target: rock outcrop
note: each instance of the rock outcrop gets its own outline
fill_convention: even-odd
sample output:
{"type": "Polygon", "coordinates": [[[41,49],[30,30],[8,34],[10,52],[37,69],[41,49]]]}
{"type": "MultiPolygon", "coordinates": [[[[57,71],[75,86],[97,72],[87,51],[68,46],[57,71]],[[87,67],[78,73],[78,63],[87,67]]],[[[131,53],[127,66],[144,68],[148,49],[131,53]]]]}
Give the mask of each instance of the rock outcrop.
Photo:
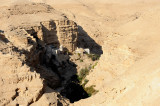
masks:
{"type": "Polygon", "coordinates": [[[27,22],[27,18],[22,16],[25,15],[31,17],[35,14],[40,16],[42,16],[41,13],[45,13],[49,15],[53,14],[54,9],[44,4],[27,4],[23,5],[19,4],[21,5],[16,5],[11,7],[4,11],[3,16],[1,19],[9,22],[11,18],[12,23],[5,23],[1,22],[4,26],[0,28],[3,29],[5,33],[0,34],[0,73],[1,71],[0,80],[0,86],[1,84],[0,93],[1,97],[0,98],[0,105],[25,105],[23,106],[32,105],[40,105],[38,106],[51,105],[53,106],[58,105],[68,105],[69,103],[68,99],[65,98],[51,88],[55,88],[60,85],[61,80],[59,76],[54,70],[57,70],[50,67],[50,65],[43,66],[41,58],[45,51],[44,50],[46,45],[55,45],[58,49],[61,44],[68,52],[72,52],[75,50],[77,41],[77,26],[75,22],[71,21],[60,15],[56,18],[41,19],[31,22],[27,22]],[[18,24],[14,24],[17,20],[15,17],[21,18],[18,24]],[[32,7],[35,8],[31,11],[25,11],[32,7]],[[19,8],[21,7],[27,8],[24,10],[19,8]],[[9,18],[5,16],[11,17],[9,18]],[[36,32],[36,36],[34,35],[36,32]],[[58,18],[61,17],[61,19],[58,18]]]}
{"type": "Polygon", "coordinates": [[[39,43],[44,46],[45,45],[49,45],[51,44],[58,48],[59,48],[61,44],[65,50],[69,52],[73,52],[77,47],[77,40],[78,32],[78,28],[75,22],[74,22],[70,20],[54,20],[50,21],[46,21],[37,23],[32,26],[32,25],[23,24],[23,26],[21,25],[17,27],[13,27],[6,33],[12,41],[13,42],[17,43],[16,45],[20,46],[27,45],[31,42],[28,41],[28,39],[35,41],[35,38],[33,37],[32,36],[33,33],[37,33],[37,35],[36,35],[39,40],[39,43]]]}
{"type": "MultiPolygon", "coordinates": [[[[1,69],[0,82],[1,87],[0,90],[1,97],[0,98],[0,105],[22,105],[26,106],[31,104],[34,105],[33,103],[39,103],[39,100],[45,100],[49,99],[47,102],[43,103],[44,105],[51,104],[51,105],[60,104],[67,105],[68,101],[62,97],[61,97],[59,93],[57,93],[46,85],[48,83],[52,84],[51,87],[58,86],[55,84],[60,83],[55,81],[59,80],[59,79],[55,73],[50,70],[41,70],[44,68],[39,68],[39,70],[37,70],[38,68],[31,66],[38,66],[36,65],[32,65],[30,62],[37,58],[38,59],[38,54],[39,53],[35,54],[36,51],[31,51],[35,49],[31,48],[27,50],[29,51],[22,49],[24,50],[21,50],[10,42],[5,43],[4,38],[0,40],[0,46],[1,44],[0,53],[0,65],[1,69]],[[29,55],[35,56],[34,59],[29,60],[30,56],[29,55]],[[45,77],[49,78],[48,81],[43,79],[45,77]],[[34,52],[34,55],[30,54],[34,52]],[[50,92],[52,94],[46,94],[50,92]],[[47,95],[53,95],[48,97],[47,95]],[[49,91],[47,90],[50,89],[49,91]]],[[[32,45],[33,47],[36,45],[32,45]]],[[[39,64],[39,62],[36,63],[39,64]]]]}
{"type": "Polygon", "coordinates": [[[1,77],[0,84],[1,85],[0,92],[1,95],[0,100],[0,105],[28,105],[36,101],[40,98],[44,91],[43,90],[44,86],[39,74],[37,74],[35,70],[31,70],[29,69],[31,68],[26,65],[16,57],[12,56],[14,55],[6,54],[1,54],[0,65],[1,63],[1,72],[0,79],[1,77]]]}
{"type": "MultiPolygon", "coordinates": [[[[29,105],[33,106],[60,105],[69,106],[67,105],[82,106],[151,106],[159,106],[160,102],[160,69],[159,65],[160,61],[160,38],[159,34],[160,22],[160,6],[159,0],[100,0],[65,0],[0,0],[0,57],[0,105],[22,105],[26,106],[29,105]],[[81,67],[90,67],[93,69],[87,71],[88,74],[82,82],[84,87],[90,87],[91,91],[95,89],[97,93],[88,98],[77,101],[79,98],[72,104],[66,98],[61,96],[57,91],[62,91],[61,94],[66,93],[64,96],[74,99],[74,93],[78,98],[80,92],[77,93],[76,90],[69,86],[75,83],[72,79],[67,87],[63,86],[56,91],[52,90],[61,84],[64,85],[70,79],[72,74],[76,74],[77,70],[80,71],[81,67]],[[100,60],[94,62],[87,59],[87,55],[75,54],[71,55],[74,56],[69,60],[68,56],[62,56],[62,66],[58,67],[54,64],[58,64],[61,62],[53,61],[57,59],[49,53],[52,49],[48,50],[47,48],[54,48],[53,45],[58,49],[61,45],[65,47],[67,52],[73,52],[76,47],[85,48],[89,48],[92,54],[93,53],[101,54],[100,60]],[[71,67],[69,66],[77,64],[77,66],[71,67]],[[62,79],[67,80],[62,83],[62,79]],[[33,2],[42,2],[40,3],[31,3],[33,2]],[[61,68],[61,71],[56,71],[61,68]],[[70,62],[63,61],[63,59],[70,62]],[[66,69],[68,72],[64,73],[66,69]]],[[[76,84],[78,85],[78,80],[76,84]]]]}
{"type": "Polygon", "coordinates": [[[78,32],[78,28],[75,22],[68,20],[54,20],[56,21],[41,22],[42,30],[43,34],[42,37],[40,37],[42,41],[43,41],[47,44],[52,44],[58,47],[60,47],[60,45],[63,45],[64,48],[68,49],[68,51],[73,52],[77,47],[77,40],[78,32]]]}

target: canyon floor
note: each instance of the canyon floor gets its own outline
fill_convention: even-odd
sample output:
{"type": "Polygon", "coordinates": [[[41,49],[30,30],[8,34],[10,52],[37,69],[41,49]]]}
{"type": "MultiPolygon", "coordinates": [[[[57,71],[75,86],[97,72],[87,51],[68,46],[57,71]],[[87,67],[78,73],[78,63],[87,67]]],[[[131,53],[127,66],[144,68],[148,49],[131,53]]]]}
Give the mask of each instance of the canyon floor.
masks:
{"type": "Polygon", "coordinates": [[[84,106],[160,106],[160,23],[160,0],[94,0],[4,0],[0,2],[0,87],[0,105],[4,106],[84,106]],[[90,53],[85,53],[88,49],[90,53]],[[61,50],[62,45],[65,49],[61,50]]]}

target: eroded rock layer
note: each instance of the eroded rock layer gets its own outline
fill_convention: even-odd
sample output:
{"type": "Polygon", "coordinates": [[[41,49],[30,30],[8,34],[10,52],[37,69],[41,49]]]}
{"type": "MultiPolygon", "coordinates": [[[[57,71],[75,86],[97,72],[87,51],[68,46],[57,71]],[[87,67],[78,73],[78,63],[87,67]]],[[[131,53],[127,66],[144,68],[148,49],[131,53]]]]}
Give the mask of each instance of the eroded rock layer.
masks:
{"type": "Polygon", "coordinates": [[[18,5],[12,6],[3,11],[0,18],[8,21],[8,23],[2,22],[4,26],[1,27],[2,30],[0,36],[0,73],[1,71],[0,80],[0,96],[1,94],[0,101],[0,105],[22,105],[26,106],[31,105],[54,105],[52,106],[59,105],[69,105],[69,100],[63,97],[58,93],[51,88],[55,88],[60,85],[61,80],[59,74],[56,73],[56,68],[50,67],[52,66],[51,62],[43,64],[42,65],[43,61],[49,61],[45,59],[41,60],[44,55],[48,45],[52,45],[57,47],[58,49],[61,44],[65,48],[70,52],[74,51],[76,47],[77,35],[77,26],[75,22],[69,20],[62,15],[55,12],[53,8],[44,4],[36,4],[32,3],[34,4],[18,5]],[[38,16],[39,14],[39,19],[35,21],[29,22],[28,19],[25,17],[30,17],[38,16]],[[51,16],[46,19],[40,18],[44,16],[40,13],[45,13],[51,16]],[[31,11],[25,11],[32,7],[36,8],[31,11]],[[15,24],[17,21],[16,17],[20,18],[19,19],[18,23],[15,24]],[[19,9],[22,7],[27,8],[24,10],[19,9]],[[55,17],[52,16],[53,13],[55,14],[55,17]],[[12,20],[11,24],[9,22],[12,20]],[[24,17],[22,16],[27,15],[24,17]]]}

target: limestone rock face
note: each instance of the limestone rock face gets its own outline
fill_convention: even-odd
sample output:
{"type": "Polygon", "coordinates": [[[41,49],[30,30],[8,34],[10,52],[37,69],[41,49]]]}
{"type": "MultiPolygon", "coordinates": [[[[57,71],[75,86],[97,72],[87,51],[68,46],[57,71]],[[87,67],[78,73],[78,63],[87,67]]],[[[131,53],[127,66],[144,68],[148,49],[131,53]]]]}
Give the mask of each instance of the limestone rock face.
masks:
{"type": "Polygon", "coordinates": [[[7,34],[10,35],[9,38],[19,46],[27,45],[29,42],[28,43],[28,38],[29,38],[35,41],[34,37],[33,37],[30,35],[36,32],[37,33],[37,37],[40,39],[39,43],[43,45],[47,45],[51,44],[58,48],[59,48],[61,44],[67,51],[72,52],[77,48],[77,42],[78,32],[78,28],[75,22],[74,22],[70,20],[53,20],[51,21],[46,21],[37,23],[32,26],[32,25],[23,24],[23,27],[21,24],[20,26],[11,28],[10,31],[7,31],[7,34]]]}
{"type": "MultiPolygon", "coordinates": [[[[59,80],[59,79],[52,71],[48,70],[43,70],[40,67],[38,71],[37,68],[31,67],[28,63],[29,61],[25,59],[30,58],[27,53],[31,53],[31,52],[23,50],[21,50],[13,45],[11,42],[6,43],[1,38],[0,41],[0,46],[1,44],[0,53],[0,70],[1,73],[0,78],[0,95],[1,93],[0,101],[0,105],[22,105],[26,106],[31,104],[34,105],[33,103],[39,103],[39,100],[42,101],[46,100],[47,101],[42,103],[45,105],[48,105],[52,103],[55,105],[56,104],[60,104],[67,105],[68,101],[66,100],[53,90],[50,88],[46,86],[46,83],[52,84],[51,87],[55,87],[59,80]],[[45,80],[40,77],[46,78],[44,77],[48,77],[48,81],[45,80]],[[50,100],[46,99],[50,98],[50,100]],[[50,89],[49,91],[47,90],[50,89]],[[50,94],[45,94],[48,93],[50,94]]],[[[30,55],[35,56],[39,54],[33,54],[35,55],[30,55]]]]}
{"type": "Polygon", "coordinates": [[[77,45],[78,28],[75,22],[68,20],[54,20],[56,21],[42,22],[41,21],[43,35],[42,38],[43,41],[47,44],[53,44],[58,47],[61,45],[63,45],[67,50],[68,48],[68,51],[72,52],[76,49],[77,45]]]}
{"type": "Polygon", "coordinates": [[[77,47],[77,43],[78,29],[77,24],[75,22],[67,20],[61,20],[63,21],[59,21],[58,24],[58,36],[60,41],[60,45],[61,44],[68,49],[68,50],[73,52],[77,47]]]}
{"type": "MultiPolygon", "coordinates": [[[[160,42],[160,1],[158,0],[0,0],[0,32],[6,32],[0,35],[0,73],[1,71],[0,80],[0,105],[20,105],[45,106],[50,105],[54,106],[58,105],[91,106],[159,106],[160,102],[160,42]],[[40,56],[42,53],[41,48],[37,48],[39,43],[41,46],[53,44],[58,47],[62,44],[71,53],[77,46],[83,48],[89,48],[92,53],[97,53],[102,54],[97,64],[89,73],[86,78],[90,81],[84,87],[94,86],[99,92],[89,98],[78,101],[72,104],[69,104],[68,100],[60,95],[52,89],[58,85],[60,81],[58,76],[51,69],[47,69],[39,66],[40,56]],[[77,39],[77,27],[80,34],[77,39]],[[30,35],[37,32],[36,37],[30,35]],[[102,53],[101,45],[104,48],[102,53]],[[40,3],[31,3],[33,2],[42,2],[40,3]],[[76,45],[76,39],[79,42],[76,45]],[[16,4],[20,2],[23,4],[16,4]]],[[[87,64],[84,63],[88,60],[74,60],[81,63],[82,66],[90,65],[89,60],[87,64]]],[[[70,71],[66,74],[68,79],[71,72],[72,69],[66,65],[66,69],[70,71]]]]}
{"type": "Polygon", "coordinates": [[[37,106],[42,106],[51,105],[53,106],[58,105],[62,105],[67,106],[69,103],[68,99],[66,99],[52,89],[47,86],[49,86],[53,88],[57,86],[60,82],[59,77],[51,69],[47,69],[40,65],[40,54],[44,51],[40,49],[39,50],[38,45],[44,46],[42,45],[53,43],[51,44],[56,44],[54,37],[57,36],[61,46],[62,45],[66,46],[66,48],[71,51],[73,50],[71,41],[76,42],[76,38],[72,39],[72,35],[76,34],[76,24],[73,22],[68,20],[60,14],[55,12],[53,8],[44,4],[38,4],[32,3],[30,4],[21,4],[12,6],[5,9],[1,11],[0,15],[0,19],[1,19],[0,23],[4,25],[0,29],[6,33],[0,33],[0,73],[1,71],[0,80],[0,105],[4,106],[7,105],[12,106],[21,105],[26,106],[30,105],[37,106]],[[58,33],[63,31],[59,31],[59,26],[63,26],[58,22],[62,21],[51,21],[51,19],[55,20],[59,19],[68,22],[64,26],[67,25],[68,28],[73,27],[73,31],[71,31],[71,35],[70,40],[65,40],[70,42],[70,45],[68,45],[64,42],[60,42],[62,40],[59,36],[58,33]],[[44,14],[48,14],[49,17],[45,19],[39,17],[43,17],[42,13],[44,14]],[[30,35],[37,31],[37,37],[30,35]],[[29,21],[28,20],[29,16],[30,17],[37,18],[29,21]],[[25,9],[20,10],[23,6],[25,9]],[[55,17],[53,17],[53,13],[55,13],[55,17]],[[58,24],[51,24],[56,22],[58,24]],[[52,31],[55,27],[57,28],[52,31]],[[56,33],[53,32],[56,31],[56,33]]]}
{"type": "Polygon", "coordinates": [[[0,17],[2,21],[1,20],[0,24],[3,24],[3,26],[1,26],[1,29],[6,32],[5,33],[8,39],[13,42],[16,43],[17,46],[21,46],[22,48],[26,48],[27,41],[28,35],[33,33],[36,32],[37,32],[37,37],[45,44],[53,44],[57,47],[59,48],[60,44],[70,52],[72,52],[77,48],[78,28],[77,24],[75,22],[68,19],[61,13],[57,11],[50,6],[43,3],[35,4],[37,3],[29,3],[27,4],[23,4],[15,5],[8,7],[3,8],[1,12],[0,13],[0,17]],[[26,9],[21,9],[22,7],[26,9]],[[46,16],[48,17],[44,17],[44,15],[46,16]]]}
{"type": "MultiPolygon", "coordinates": [[[[10,48],[9,45],[5,44],[6,46],[6,48],[4,47],[0,49],[2,51],[0,54],[0,68],[1,66],[0,85],[1,85],[0,90],[1,97],[0,98],[0,105],[28,105],[36,101],[41,97],[43,90],[44,86],[43,84],[43,80],[40,79],[40,75],[35,72],[35,70],[31,70],[26,64],[23,64],[23,61],[19,59],[18,58],[12,49],[11,49],[10,48]],[[7,49],[9,49],[11,50],[7,53],[7,49]],[[12,52],[14,54],[9,54],[12,52]],[[5,48],[5,52],[4,50],[5,48]]],[[[2,42],[1,45],[2,47],[2,42]]]]}

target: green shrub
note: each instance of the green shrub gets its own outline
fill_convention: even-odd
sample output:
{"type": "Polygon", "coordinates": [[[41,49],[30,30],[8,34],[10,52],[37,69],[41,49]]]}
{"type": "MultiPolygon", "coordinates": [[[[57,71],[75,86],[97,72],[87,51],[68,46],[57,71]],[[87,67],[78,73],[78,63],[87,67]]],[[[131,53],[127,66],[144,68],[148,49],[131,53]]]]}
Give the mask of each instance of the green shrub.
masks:
{"type": "Polygon", "coordinates": [[[94,89],[95,85],[92,85],[92,86],[84,88],[84,89],[87,93],[89,97],[97,93],[99,91],[94,89]]]}
{"type": "Polygon", "coordinates": [[[93,85],[89,87],[84,88],[86,87],[85,86],[89,81],[90,80],[84,78],[90,73],[88,72],[91,71],[87,68],[83,68],[85,69],[81,69],[80,74],[79,73],[78,78],[80,85],[82,85],[83,89],[86,91],[89,97],[97,93],[98,91],[99,90],[95,90],[94,87],[96,86],[93,85]],[[85,79],[83,83],[83,85],[82,83],[83,79],[85,79]]]}
{"type": "Polygon", "coordinates": [[[100,56],[101,55],[95,54],[87,54],[88,57],[92,59],[92,61],[94,61],[99,60],[100,56]]]}
{"type": "Polygon", "coordinates": [[[82,85],[83,89],[85,86],[89,81],[88,79],[85,79],[83,84],[82,85]]]}
{"type": "Polygon", "coordinates": [[[81,60],[80,58],[80,62],[83,62],[82,58],[81,60]]]}
{"type": "Polygon", "coordinates": [[[84,69],[81,69],[79,76],[78,80],[79,79],[80,79],[80,83],[89,73],[89,69],[85,67],[84,69]]]}
{"type": "Polygon", "coordinates": [[[93,70],[98,63],[97,61],[92,67],[93,70]]]}
{"type": "Polygon", "coordinates": [[[78,78],[79,81],[81,85],[84,78],[85,80],[85,77],[89,74],[90,68],[89,66],[89,68],[85,67],[86,68],[82,68],[80,71],[79,75],[78,76],[77,74],[78,78]]]}
{"type": "Polygon", "coordinates": [[[77,74],[79,82],[81,85],[83,78],[78,75],[77,74]]]}
{"type": "Polygon", "coordinates": [[[81,56],[81,54],[79,52],[78,55],[79,59],[81,56]]]}

